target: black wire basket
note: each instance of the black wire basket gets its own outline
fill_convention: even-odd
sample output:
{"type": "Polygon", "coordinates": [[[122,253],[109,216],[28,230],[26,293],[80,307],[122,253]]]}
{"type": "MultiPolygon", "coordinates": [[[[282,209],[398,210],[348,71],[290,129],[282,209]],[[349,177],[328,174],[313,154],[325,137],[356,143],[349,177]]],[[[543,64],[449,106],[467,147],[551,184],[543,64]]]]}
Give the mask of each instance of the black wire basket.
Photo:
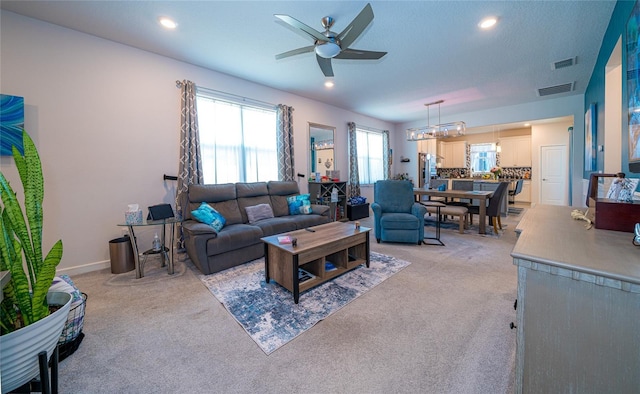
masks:
{"type": "Polygon", "coordinates": [[[82,293],[82,301],[71,309],[70,310],[64,327],[58,342],[59,360],[62,360],[75,352],[78,348],[84,337],[82,331],[84,320],[87,295],[86,293],[82,293]]]}

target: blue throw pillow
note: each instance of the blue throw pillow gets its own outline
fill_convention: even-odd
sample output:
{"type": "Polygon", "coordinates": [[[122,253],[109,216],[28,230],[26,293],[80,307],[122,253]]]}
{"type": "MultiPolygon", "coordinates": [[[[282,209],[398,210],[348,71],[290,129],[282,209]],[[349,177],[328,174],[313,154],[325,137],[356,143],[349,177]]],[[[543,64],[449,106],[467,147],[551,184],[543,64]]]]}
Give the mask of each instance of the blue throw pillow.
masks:
{"type": "Polygon", "coordinates": [[[310,206],[311,205],[310,200],[310,194],[303,194],[299,195],[287,197],[287,201],[290,215],[306,214],[310,214],[312,212],[310,206]]]}
{"type": "Polygon", "coordinates": [[[202,202],[199,208],[195,210],[191,211],[191,215],[198,221],[206,224],[210,226],[217,232],[218,232],[223,228],[226,223],[226,219],[217,211],[205,202],[202,202]]]}
{"type": "Polygon", "coordinates": [[[444,184],[442,184],[438,186],[437,190],[440,191],[445,191],[446,189],[446,185],[444,184]]]}

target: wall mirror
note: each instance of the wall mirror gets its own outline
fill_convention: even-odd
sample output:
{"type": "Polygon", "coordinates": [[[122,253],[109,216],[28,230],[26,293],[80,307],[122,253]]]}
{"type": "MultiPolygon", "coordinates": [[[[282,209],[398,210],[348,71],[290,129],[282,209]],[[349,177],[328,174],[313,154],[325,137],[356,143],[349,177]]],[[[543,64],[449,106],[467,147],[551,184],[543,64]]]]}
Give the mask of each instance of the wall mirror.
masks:
{"type": "Polygon", "coordinates": [[[322,175],[326,175],[326,171],[336,170],[335,164],[334,143],[335,127],[313,123],[309,123],[310,163],[310,171],[312,174],[318,172],[322,175]]]}

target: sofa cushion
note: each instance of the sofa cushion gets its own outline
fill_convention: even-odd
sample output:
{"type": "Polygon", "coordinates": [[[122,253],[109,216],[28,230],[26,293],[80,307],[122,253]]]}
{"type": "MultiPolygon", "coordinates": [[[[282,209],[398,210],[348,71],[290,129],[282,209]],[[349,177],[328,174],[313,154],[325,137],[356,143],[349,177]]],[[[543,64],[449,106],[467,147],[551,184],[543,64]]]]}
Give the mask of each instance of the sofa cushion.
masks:
{"type": "Polygon", "coordinates": [[[202,202],[200,206],[196,210],[191,211],[191,215],[198,221],[205,224],[211,226],[217,233],[223,228],[226,223],[226,219],[218,211],[213,208],[206,202],[202,202]]]}
{"type": "Polygon", "coordinates": [[[268,204],[261,204],[254,206],[250,206],[245,208],[249,223],[254,224],[259,221],[270,218],[274,218],[272,207],[268,204]]]}
{"type": "Polygon", "coordinates": [[[199,207],[203,201],[207,203],[225,217],[227,225],[239,223],[242,223],[243,219],[239,209],[236,197],[236,186],[232,183],[226,184],[215,184],[201,185],[195,184],[189,185],[188,197],[189,199],[187,209],[184,215],[184,220],[192,219],[191,212],[199,207]]]}
{"type": "Polygon", "coordinates": [[[311,210],[310,195],[308,194],[304,194],[300,195],[287,197],[288,206],[289,214],[291,215],[306,214],[310,214],[311,210]]]}
{"type": "Polygon", "coordinates": [[[289,216],[287,217],[281,217],[265,219],[253,224],[261,229],[264,237],[296,230],[299,228],[294,220],[290,220],[294,217],[289,216]]]}
{"type": "Polygon", "coordinates": [[[382,228],[386,229],[413,230],[418,229],[420,224],[419,219],[415,216],[411,214],[407,213],[386,213],[381,216],[380,220],[382,228]]]}
{"type": "Polygon", "coordinates": [[[293,181],[269,181],[267,184],[269,194],[271,199],[271,203],[275,217],[285,216],[289,216],[289,209],[287,199],[288,197],[300,194],[297,182],[293,181]]]}
{"type": "Polygon", "coordinates": [[[242,219],[242,223],[249,223],[246,211],[246,207],[255,206],[261,204],[270,204],[271,202],[268,193],[267,184],[264,182],[255,182],[253,183],[236,183],[237,202],[242,219]]]}
{"type": "Polygon", "coordinates": [[[258,226],[246,224],[232,224],[224,227],[217,235],[217,237],[208,239],[206,250],[207,256],[211,256],[251,246],[263,242],[259,239],[263,237],[263,232],[258,226]]]}

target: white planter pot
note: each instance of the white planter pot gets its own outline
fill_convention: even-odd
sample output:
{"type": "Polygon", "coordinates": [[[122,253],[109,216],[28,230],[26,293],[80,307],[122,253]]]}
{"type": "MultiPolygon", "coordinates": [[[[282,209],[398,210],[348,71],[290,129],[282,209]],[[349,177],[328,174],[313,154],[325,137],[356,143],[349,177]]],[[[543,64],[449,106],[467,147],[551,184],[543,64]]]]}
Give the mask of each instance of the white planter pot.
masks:
{"type": "Polygon", "coordinates": [[[42,350],[47,350],[47,359],[52,355],[65,324],[71,304],[71,295],[63,292],[48,292],[47,297],[48,305],[64,305],[59,309],[46,317],[26,327],[0,337],[0,368],[2,393],[9,392],[23,385],[39,375],[38,355],[42,350]]]}

